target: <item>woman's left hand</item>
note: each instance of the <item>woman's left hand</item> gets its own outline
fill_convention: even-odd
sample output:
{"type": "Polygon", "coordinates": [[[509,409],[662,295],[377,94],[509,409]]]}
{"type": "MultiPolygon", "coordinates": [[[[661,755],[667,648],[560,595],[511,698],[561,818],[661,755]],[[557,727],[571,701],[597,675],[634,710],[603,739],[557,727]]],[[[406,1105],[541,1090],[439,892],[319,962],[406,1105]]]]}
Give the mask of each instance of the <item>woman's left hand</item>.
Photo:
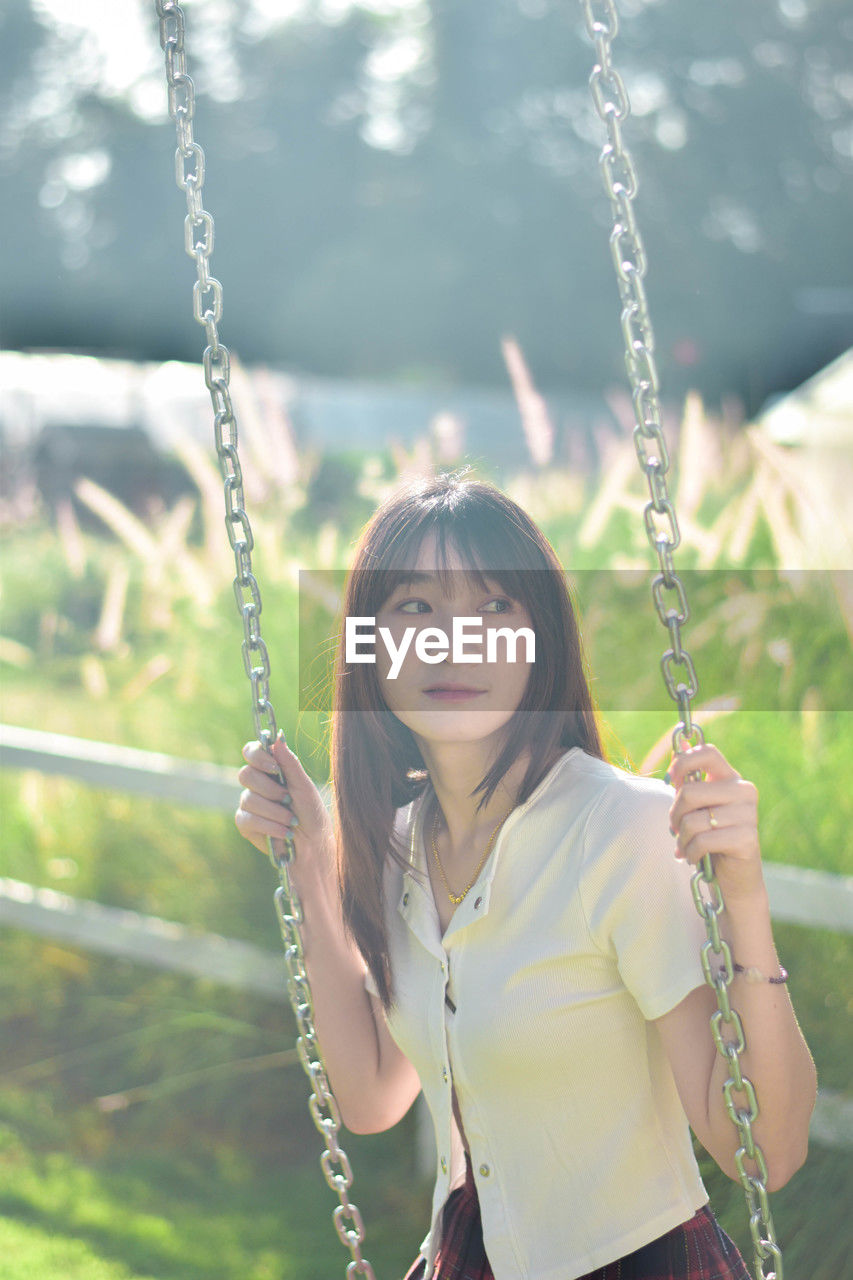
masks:
{"type": "Polygon", "coordinates": [[[749,900],[766,893],[762,872],[757,820],[758,791],[754,784],[744,779],[728,762],[718,748],[708,742],[674,754],[669,767],[669,780],[678,793],[670,811],[670,827],[677,840],[677,856],[695,866],[707,853],[710,857],[725,901],[728,906],[738,900],[749,900]],[[706,776],[703,780],[687,781],[687,775],[696,770],[702,770],[706,776]]]}

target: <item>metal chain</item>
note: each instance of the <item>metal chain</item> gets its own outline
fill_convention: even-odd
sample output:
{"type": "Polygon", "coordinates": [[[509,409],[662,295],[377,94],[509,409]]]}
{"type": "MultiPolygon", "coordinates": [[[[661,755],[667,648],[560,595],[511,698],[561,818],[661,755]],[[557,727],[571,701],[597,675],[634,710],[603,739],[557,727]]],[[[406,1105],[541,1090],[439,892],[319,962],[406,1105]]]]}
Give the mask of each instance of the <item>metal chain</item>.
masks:
{"type": "MultiPolygon", "coordinates": [[[[660,570],[652,582],[652,593],[658,615],[671,641],[660,662],[668,693],[678,706],[680,719],[672,735],[674,751],[705,742],[701,728],[691,720],[691,701],[699,689],[693,662],[682,642],[681,628],[690,617],[684,587],[674,569],[672,555],[680,542],[680,532],[666,480],[670,460],[662,431],[652,328],[643,281],[646,271],[645,251],[632,206],[638,183],[633,161],[622,137],[622,125],[631,110],[625,85],[612,63],[611,44],[618,31],[618,14],[613,0],[581,0],[587,32],[595,47],[596,62],[589,81],[595,108],[608,133],[599,163],[614,218],[610,244],[622,304],[621,323],[636,423],[633,435],[639,461],[648,483],[650,498],[643,515],[649,541],[659,560],[660,570]]],[[[740,1067],[740,1056],[746,1047],[742,1021],[730,1004],[728,990],[734,976],[730,948],[719,932],[719,917],[725,906],[710,856],[705,855],[692,878],[693,898],[709,934],[700,954],[705,978],[716,994],[718,1008],[710,1023],[717,1049],[729,1065],[730,1075],[723,1088],[726,1107],[742,1142],[734,1158],[748,1204],[756,1280],[783,1280],[782,1254],[776,1240],[768,1199],[766,1161],[751,1131],[758,1112],[755,1089],[740,1067]],[[746,1106],[735,1102],[735,1092],[746,1097],[746,1106]]]]}
{"type": "MultiPolygon", "coordinates": [[[[269,692],[270,661],[260,624],[262,605],[259,584],[252,570],[253,534],[245,508],[236,419],[230,392],[230,355],[217,330],[222,314],[222,284],[209,273],[214,240],[214,221],[202,202],[206,158],[193,133],[195,102],[194,83],[188,74],[184,44],[185,22],[181,6],[173,0],[155,0],[167,75],[169,111],[177,130],[176,183],[186,194],[187,213],[183,224],[186,253],[195,261],[197,277],[193,287],[193,314],[205,331],[207,342],[203,355],[204,376],[213,406],[215,446],[224,482],[226,532],[235,560],[234,593],[243,624],[242,658],[251,687],[253,717],[258,740],[270,751],[278,730],[269,692]]],[[[294,858],[294,843],[289,837],[277,849],[269,839],[267,851],[280,879],[274,898],[285,951],[288,992],[299,1030],[298,1055],[313,1088],[309,1103],[311,1115],[326,1144],[320,1162],[327,1183],[340,1199],[332,1217],[338,1236],[353,1258],[346,1268],[346,1277],[363,1276],[376,1280],[373,1268],[360,1252],[365,1233],[361,1214],[347,1194],[354,1180],[350,1162],[338,1139],[342,1119],[328,1081],[314,1027],[311,992],[305,966],[300,926],[303,922],[302,908],[287,871],[294,858]]]]}

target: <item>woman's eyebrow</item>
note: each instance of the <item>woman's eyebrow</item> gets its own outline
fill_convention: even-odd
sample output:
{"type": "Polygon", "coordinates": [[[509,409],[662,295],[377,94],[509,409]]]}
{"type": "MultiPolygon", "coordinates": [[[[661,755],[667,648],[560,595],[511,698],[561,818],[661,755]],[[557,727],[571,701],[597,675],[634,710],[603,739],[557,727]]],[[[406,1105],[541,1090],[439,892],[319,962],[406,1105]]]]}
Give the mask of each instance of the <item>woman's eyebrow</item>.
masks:
{"type": "MultiPolygon", "coordinates": [[[[489,591],[504,591],[498,581],[487,573],[481,571],[466,569],[444,571],[453,582],[459,574],[472,583],[478,590],[483,589],[489,591]]],[[[427,571],[417,570],[406,571],[406,575],[397,582],[394,591],[403,590],[419,585],[434,585],[441,576],[438,570],[427,571]]]]}
{"type": "Polygon", "coordinates": [[[402,588],[420,584],[430,584],[435,580],[436,576],[435,572],[413,570],[398,582],[397,587],[402,588]]]}

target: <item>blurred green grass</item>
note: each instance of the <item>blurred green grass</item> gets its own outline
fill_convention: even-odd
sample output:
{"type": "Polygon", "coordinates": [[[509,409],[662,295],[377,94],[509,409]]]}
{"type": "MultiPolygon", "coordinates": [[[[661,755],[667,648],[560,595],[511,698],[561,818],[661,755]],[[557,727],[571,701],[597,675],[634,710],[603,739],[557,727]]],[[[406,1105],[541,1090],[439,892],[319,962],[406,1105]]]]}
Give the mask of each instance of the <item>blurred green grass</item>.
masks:
{"type": "MultiPolygon", "coordinates": [[[[32,1104],[3,1091],[0,1095],[0,1255],[5,1258],[3,1275],[44,1280],[93,1275],[109,1280],[163,1277],[172,1280],[229,1280],[237,1276],[260,1280],[317,1280],[342,1271],[346,1256],[331,1228],[330,1211],[336,1199],[325,1185],[316,1160],[274,1164],[271,1151],[260,1169],[257,1153],[237,1141],[205,1143],[203,1130],[182,1144],[105,1141],[104,1151],[82,1158],[75,1149],[80,1137],[51,1116],[51,1140],[47,1141],[43,1124],[31,1120],[32,1104]]],[[[427,1209],[423,1186],[413,1196],[401,1188],[400,1175],[407,1162],[399,1140],[350,1138],[346,1148],[358,1162],[357,1201],[369,1214],[370,1257],[381,1276],[401,1271],[407,1254],[415,1255],[427,1209]],[[395,1179],[388,1178],[389,1162],[394,1161],[395,1179]]]]}

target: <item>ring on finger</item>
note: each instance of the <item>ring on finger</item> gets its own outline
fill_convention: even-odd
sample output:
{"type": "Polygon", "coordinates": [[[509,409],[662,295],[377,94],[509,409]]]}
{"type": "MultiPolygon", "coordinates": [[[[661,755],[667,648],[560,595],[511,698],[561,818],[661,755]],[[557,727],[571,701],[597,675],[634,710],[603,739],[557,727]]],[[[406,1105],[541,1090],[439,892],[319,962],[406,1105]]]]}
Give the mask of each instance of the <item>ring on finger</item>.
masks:
{"type": "Polygon", "coordinates": [[[718,820],[714,814],[712,809],[708,808],[707,811],[708,812],[710,828],[715,830],[718,826],[718,820]]]}

